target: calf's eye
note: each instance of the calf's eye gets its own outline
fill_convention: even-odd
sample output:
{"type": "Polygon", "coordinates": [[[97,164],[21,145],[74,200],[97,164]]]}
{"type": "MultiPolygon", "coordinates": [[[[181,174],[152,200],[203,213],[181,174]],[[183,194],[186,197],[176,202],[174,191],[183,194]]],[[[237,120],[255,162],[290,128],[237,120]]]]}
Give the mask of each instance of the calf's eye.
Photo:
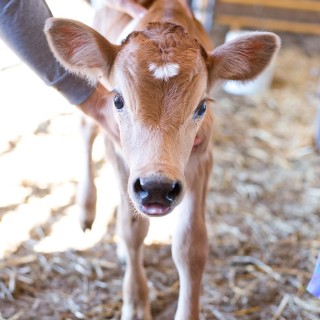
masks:
{"type": "Polygon", "coordinates": [[[206,105],[206,101],[202,101],[199,105],[195,112],[194,117],[197,118],[201,117],[205,114],[207,106],[206,105]]]}
{"type": "Polygon", "coordinates": [[[118,94],[117,93],[114,97],[114,106],[119,110],[121,110],[124,106],[124,102],[122,97],[118,94]]]}

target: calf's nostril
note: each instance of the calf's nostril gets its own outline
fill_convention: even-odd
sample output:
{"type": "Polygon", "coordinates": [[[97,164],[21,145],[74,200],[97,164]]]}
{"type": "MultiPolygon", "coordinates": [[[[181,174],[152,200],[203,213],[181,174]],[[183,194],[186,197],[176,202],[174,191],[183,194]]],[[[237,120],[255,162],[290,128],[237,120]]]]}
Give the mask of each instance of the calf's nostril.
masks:
{"type": "Polygon", "coordinates": [[[167,201],[168,199],[171,203],[172,202],[178,197],[180,193],[182,188],[181,187],[180,183],[178,182],[174,182],[172,186],[172,190],[166,195],[167,201]]]}
{"type": "Polygon", "coordinates": [[[148,191],[144,189],[143,184],[141,182],[140,178],[139,178],[135,181],[134,186],[134,191],[139,197],[139,198],[143,200],[144,199],[148,197],[148,191]]]}

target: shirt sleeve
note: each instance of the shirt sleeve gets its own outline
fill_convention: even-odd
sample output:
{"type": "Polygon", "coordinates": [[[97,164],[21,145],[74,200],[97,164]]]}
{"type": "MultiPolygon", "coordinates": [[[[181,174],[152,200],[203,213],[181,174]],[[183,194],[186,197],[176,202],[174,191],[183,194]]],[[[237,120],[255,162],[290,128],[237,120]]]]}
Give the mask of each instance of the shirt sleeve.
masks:
{"type": "Polygon", "coordinates": [[[43,30],[46,19],[52,16],[52,14],[44,0],[0,0],[0,36],[13,51],[20,57],[22,61],[29,65],[40,77],[46,84],[55,88],[71,103],[77,105],[85,101],[93,92],[95,88],[89,85],[87,81],[69,72],[63,68],[55,58],[50,50],[43,30]]]}

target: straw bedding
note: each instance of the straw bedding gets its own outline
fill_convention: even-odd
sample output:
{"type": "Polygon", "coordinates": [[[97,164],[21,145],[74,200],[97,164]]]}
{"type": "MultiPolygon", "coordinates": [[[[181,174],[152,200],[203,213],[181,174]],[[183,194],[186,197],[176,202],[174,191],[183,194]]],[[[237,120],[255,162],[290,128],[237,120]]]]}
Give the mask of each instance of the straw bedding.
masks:
{"type": "MultiPolygon", "coordinates": [[[[316,93],[320,70],[319,54],[310,56],[298,49],[293,47],[281,50],[272,87],[267,93],[253,97],[232,97],[220,91],[215,94],[215,129],[213,138],[215,165],[212,173],[207,201],[207,226],[210,244],[209,256],[204,275],[201,299],[201,319],[235,320],[281,320],[320,319],[320,303],[305,291],[320,249],[320,155],[315,150],[312,139],[317,100],[316,93]]],[[[102,239],[92,247],[46,253],[34,249],[37,244],[47,238],[52,231],[52,224],[63,218],[74,203],[75,181],[65,179],[64,188],[71,195],[66,202],[55,196],[47,219],[32,229],[25,240],[14,248],[7,248],[7,253],[0,262],[0,319],[119,319],[122,304],[121,290],[124,267],[119,264],[115,255],[114,218],[110,223],[102,239]]],[[[171,258],[170,245],[166,243],[156,243],[145,248],[145,264],[149,281],[152,312],[156,319],[173,319],[179,287],[178,277],[171,258]]],[[[29,190],[27,196],[21,196],[21,201],[12,203],[0,209],[0,226],[4,223],[7,216],[36,200],[48,197],[53,191],[53,185],[35,185],[25,180],[21,185],[29,190]]],[[[35,134],[49,138],[53,120],[49,120],[35,134]]],[[[16,141],[5,153],[11,153],[22,141],[16,141]]],[[[99,173],[102,169],[103,163],[100,159],[95,165],[99,173]]],[[[60,237],[73,237],[71,229],[60,237]]],[[[16,225],[7,226],[15,233],[16,225]]],[[[68,116],[61,116],[62,121],[68,120],[68,116]]]]}

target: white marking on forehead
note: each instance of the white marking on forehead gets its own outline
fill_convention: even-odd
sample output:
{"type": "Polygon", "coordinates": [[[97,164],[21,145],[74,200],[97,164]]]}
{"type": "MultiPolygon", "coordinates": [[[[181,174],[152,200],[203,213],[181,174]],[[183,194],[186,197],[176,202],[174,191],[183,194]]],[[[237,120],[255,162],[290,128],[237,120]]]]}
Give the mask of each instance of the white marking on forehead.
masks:
{"type": "Polygon", "coordinates": [[[179,71],[179,65],[175,63],[168,63],[161,66],[157,66],[156,64],[152,63],[150,63],[148,67],[151,73],[152,72],[154,77],[157,79],[162,79],[166,81],[167,80],[171,77],[178,75],[179,71]]]}

